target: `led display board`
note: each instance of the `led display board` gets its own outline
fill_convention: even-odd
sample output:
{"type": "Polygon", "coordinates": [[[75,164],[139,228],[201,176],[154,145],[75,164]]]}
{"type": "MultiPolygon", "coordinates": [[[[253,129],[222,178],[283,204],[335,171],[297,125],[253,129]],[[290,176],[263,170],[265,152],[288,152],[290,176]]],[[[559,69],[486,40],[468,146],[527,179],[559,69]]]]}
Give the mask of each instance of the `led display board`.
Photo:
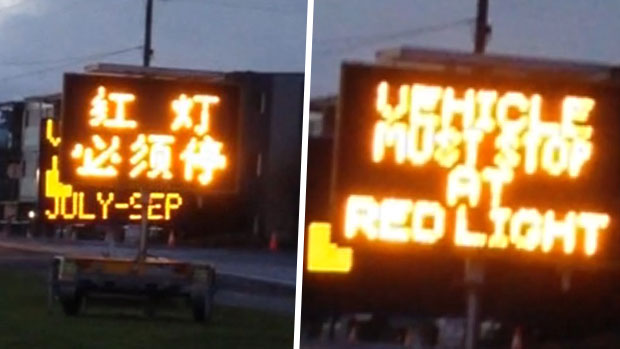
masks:
{"type": "MultiPolygon", "coordinates": [[[[39,202],[43,220],[51,222],[118,222],[123,223],[135,221],[139,222],[142,217],[142,206],[141,193],[137,191],[109,188],[98,188],[87,185],[83,186],[62,182],[59,164],[59,151],[62,139],[59,135],[57,122],[52,119],[43,119],[41,125],[40,160],[40,198],[39,202]]],[[[147,220],[154,222],[170,221],[183,204],[183,198],[180,192],[172,191],[158,191],[150,193],[149,203],[147,207],[147,220]]]]}
{"type": "Polygon", "coordinates": [[[486,74],[358,64],[343,64],[335,144],[331,222],[315,222],[309,226],[307,270],[319,272],[349,272],[354,264],[355,252],[390,249],[412,253],[424,251],[488,255],[532,255],[586,259],[615,257],[619,252],[614,213],[620,211],[620,151],[617,143],[619,127],[620,90],[613,85],[550,77],[541,73],[524,78],[486,74]]]}
{"type": "Polygon", "coordinates": [[[237,189],[237,159],[239,127],[239,90],[237,86],[226,84],[184,80],[124,77],[107,75],[65,74],[63,91],[60,150],[58,164],[61,180],[74,185],[113,189],[161,191],[162,189],[198,191],[202,193],[230,193],[237,189]]]}

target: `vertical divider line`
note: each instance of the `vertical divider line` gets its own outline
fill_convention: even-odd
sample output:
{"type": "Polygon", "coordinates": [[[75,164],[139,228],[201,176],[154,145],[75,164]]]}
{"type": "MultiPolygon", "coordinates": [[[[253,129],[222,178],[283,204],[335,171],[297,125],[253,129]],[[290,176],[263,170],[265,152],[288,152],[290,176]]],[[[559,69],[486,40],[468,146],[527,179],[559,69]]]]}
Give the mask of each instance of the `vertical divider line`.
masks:
{"type": "Polygon", "coordinates": [[[299,212],[297,258],[297,265],[295,301],[294,347],[298,349],[300,345],[301,327],[301,302],[303,282],[304,242],[305,222],[306,194],[307,172],[307,162],[309,123],[310,94],[311,80],[312,46],[313,26],[314,0],[307,0],[306,44],[305,61],[304,89],[301,156],[300,179],[299,212]]]}

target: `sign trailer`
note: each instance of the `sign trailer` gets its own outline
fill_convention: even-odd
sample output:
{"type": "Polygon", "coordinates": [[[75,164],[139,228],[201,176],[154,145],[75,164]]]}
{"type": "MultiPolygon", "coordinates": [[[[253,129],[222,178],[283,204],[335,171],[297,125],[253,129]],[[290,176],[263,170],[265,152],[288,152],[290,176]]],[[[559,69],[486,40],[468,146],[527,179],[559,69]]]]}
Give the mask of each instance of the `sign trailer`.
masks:
{"type": "Polygon", "coordinates": [[[620,209],[617,184],[613,175],[620,166],[620,157],[609,125],[619,106],[612,85],[548,80],[534,81],[495,77],[470,78],[451,73],[346,63],[343,68],[332,185],[333,222],[317,222],[310,225],[307,269],[311,272],[350,272],[354,266],[354,251],[387,248],[405,244],[409,249],[446,251],[466,255],[473,253],[491,255],[536,254],[578,260],[613,258],[614,223],[611,213],[620,209]]]}
{"type": "MultiPolygon", "coordinates": [[[[43,219],[49,223],[110,223],[142,221],[144,229],[147,222],[167,222],[183,204],[183,192],[211,195],[236,192],[238,183],[239,111],[240,95],[238,86],[196,80],[92,74],[65,74],[60,125],[51,119],[45,120],[42,126],[42,175],[41,196],[43,219]]],[[[210,266],[146,258],[146,229],[142,230],[140,251],[136,259],[56,257],[54,265],[52,291],[60,299],[66,314],[77,314],[83,297],[109,293],[146,295],[151,300],[165,296],[182,296],[190,299],[196,320],[204,321],[210,316],[214,285],[215,270],[210,266]]]]}
{"type": "MultiPolygon", "coordinates": [[[[403,64],[369,64],[347,63],[343,64],[335,131],[330,193],[331,220],[311,222],[307,226],[305,272],[321,287],[326,283],[331,287],[328,297],[342,295],[343,309],[375,303],[389,308],[404,302],[403,293],[420,294],[441,282],[454,283],[448,275],[458,275],[452,268],[466,262],[464,288],[467,292],[470,309],[477,309],[477,288],[484,280],[483,265],[487,260],[491,270],[496,263],[526,264],[531,262],[562,270],[562,290],[572,268],[587,268],[611,265],[619,260],[620,248],[615,212],[620,211],[620,182],[616,179],[620,166],[620,150],[617,145],[618,113],[620,106],[618,85],[608,80],[596,80],[539,68],[520,71],[494,66],[465,55],[462,61],[438,54],[438,62],[424,61],[424,51],[418,63],[414,51],[411,61],[403,60],[403,64]],[[402,286],[415,284],[420,290],[402,286]]],[[[445,310],[445,303],[434,305],[445,310]]]]}

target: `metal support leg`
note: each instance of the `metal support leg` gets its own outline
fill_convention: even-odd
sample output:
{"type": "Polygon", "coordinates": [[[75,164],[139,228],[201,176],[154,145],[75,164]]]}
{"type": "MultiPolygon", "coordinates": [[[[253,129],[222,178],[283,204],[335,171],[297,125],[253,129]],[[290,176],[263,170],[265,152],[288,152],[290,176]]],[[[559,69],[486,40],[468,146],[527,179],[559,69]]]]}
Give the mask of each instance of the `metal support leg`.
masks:
{"type": "Polygon", "coordinates": [[[467,311],[465,341],[465,349],[474,349],[478,348],[479,325],[480,311],[480,294],[479,289],[484,280],[484,269],[482,263],[471,258],[467,258],[465,265],[465,283],[467,287],[467,296],[466,300],[467,306],[467,311]]]}
{"type": "Polygon", "coordinates": [[[138,258],[138,262],[143,262],[146,260],[147,252],[148,225],[147,211],[149,202],[150,193],[145,190],[141,190],[142,207],[141,208],[141,225],[139,245],[138,258]]]}

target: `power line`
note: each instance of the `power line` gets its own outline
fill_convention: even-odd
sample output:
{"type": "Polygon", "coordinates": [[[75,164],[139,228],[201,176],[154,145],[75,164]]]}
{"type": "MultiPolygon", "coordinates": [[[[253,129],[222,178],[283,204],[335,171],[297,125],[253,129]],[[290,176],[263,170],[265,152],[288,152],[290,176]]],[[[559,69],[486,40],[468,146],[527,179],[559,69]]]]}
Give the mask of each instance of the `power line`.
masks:
{"type": "Polygon", "coordinates": [[[372,45],[386,41],[394,40],[400,38],[405,37],[409,38],[434,32],[441,31],[463,25],[470,25],[474,22],[474,18],[466,18],[435,25],[431,25],[405,30],[388,33],[377,34],[368,36],[354,36],[328,39],[317,41],[317,45],[327,45],[327,47],[320,48],[314,51],[322,54],[354,50],[361,47],[372,45]],[[336,43],[336,46],[328,47],[332,45],[336,43]]]}
{"type": "MultiPolygon", "coordinates": [[[[90,5],[97,4],[97,2],[82,0],[76,0],[70,1],[68,0],[63,3],[62,1],[56,0],[54,2],[54,6],[49,6],[45,13],[46,16],[53,16],[57,17],[68,14],[76,10],[88,10],[90,9],[81,7],[85,5],[90,5]]],[[[21,18],[19,22],[11,22],[9,29],[19,28],[22,26],[30,26],[32,25],[31,21],[39,18],[35,16],[32,16],[25,20],[21,18]]],[[[9,6],[9,7],[13,7],[24,4],[27,0],[23,0],[23,2],[9,6]]],[[[129,0],[123,1],[124,5],[133,4],[133,1],[129,0]]],[[[110,4],[114,5],[116,4],[108,0],[105,4],[110,4]]],[[[114,10],[118,11],[120,9],[115,6],[114,10]]],[[[2,25],[6,28],[6,23],[2,25]]],[[[2,8],[0,8],[0,13],[2,12],[2,8]]]]}
{"type": "Polygon", "coordinates": [[[208,0],[210,1],[196,0],[161,0],[168,3],[178,1],[176,2],[183,1],[199,2],[208,5],[213,5],[219,7],[234,9],[250,10],[257,11],[289,15],[294,14],[305,14],[306,8],[302,8],[298,9],[290,7],[269,6],[250,4],[247,2],[241,3],[237,3],[226,1],[208,0]]]}
{"type": "Polygon", "coordinates": [[[323,39],[316,42],[318,44],[328,44],[333,42],[354,40],[367,39],[380,38],[407,35],[414,35],[446,29],[455,26],[466,24],[473,23],[474,19],[473,17],[468,17],[440,24],[435,24],[387,33],[382,33],[370,35],[363,35],[333,38],[323,39]]]}
{"type": "Polygon", "coordinates": [[[73,61],[80,61],[98,58],[102,55],[107,55],[109,54],[114,55],[127,52],[134,49],[142,48],[142,46],[135,47],[124,49],[116,51],[99,53],[91,54],[80,56],[74,56],[66,57],[55,59],[32,61],[0,61],[0,66],[21,66],[40,65],[55,64],[68,62],[73,61]]]}
{"type": "Polygon", "coordinates": [[[0,82],[4,82],[9,80],[21,78],[45,73],[72,66],[75,64],[85,61],[113,56],[137,50],[142,49],[142,45],[132,47],[119,50],[106,52],[82,57],[63,64],[59,64],[35,70],[25,72],[0,78],[0,82]]]}
{"type": "MultiPolygon", "coordinates": [[[[22,66],[31,66],[60,63],[74,59],[86,59],[90,57],[76,56],[78,57],[65,57],[56,59],[26,60],[17,60],[7,57],[4,58],[4,62],[0,57],[0,68],[13,66],[17,67],[22,66]]],[[[98,4],[91,1],[81,0],[70,0],[63,3],[59,1],[57,5],[50,7],[46,14],[49,16],[59,17],[61,15],[65,15],[73,11],[79,10],[83,11],[89,9],[83,7],[83,5],[92,4],[98,4]]],[[[32,35],[33,36],[27,39],[29,46],[36,47],[43,51],[50,52],[53,50],[47,49],[49,45],[53,45],[53,41],[49,40],[44,31],[39,30],[36,36],[32,35]]],[[[107,13],[111,11],[124,11],[125,8],[134,3],[133,0],[119,0],[115,1],[106,2],[104,7],[98,8],[98,13],[107,13]]],[[[7,33],[11,29],[19,28],[23,25],[27,25],[32,26],[29,20],[14,23],[6,29],[7,33]]],[[[5,50],[2,52],[9,52],[9,50],[5,50]]],[[[3,27],[7,26],[3,23],[3,27]]]]}

